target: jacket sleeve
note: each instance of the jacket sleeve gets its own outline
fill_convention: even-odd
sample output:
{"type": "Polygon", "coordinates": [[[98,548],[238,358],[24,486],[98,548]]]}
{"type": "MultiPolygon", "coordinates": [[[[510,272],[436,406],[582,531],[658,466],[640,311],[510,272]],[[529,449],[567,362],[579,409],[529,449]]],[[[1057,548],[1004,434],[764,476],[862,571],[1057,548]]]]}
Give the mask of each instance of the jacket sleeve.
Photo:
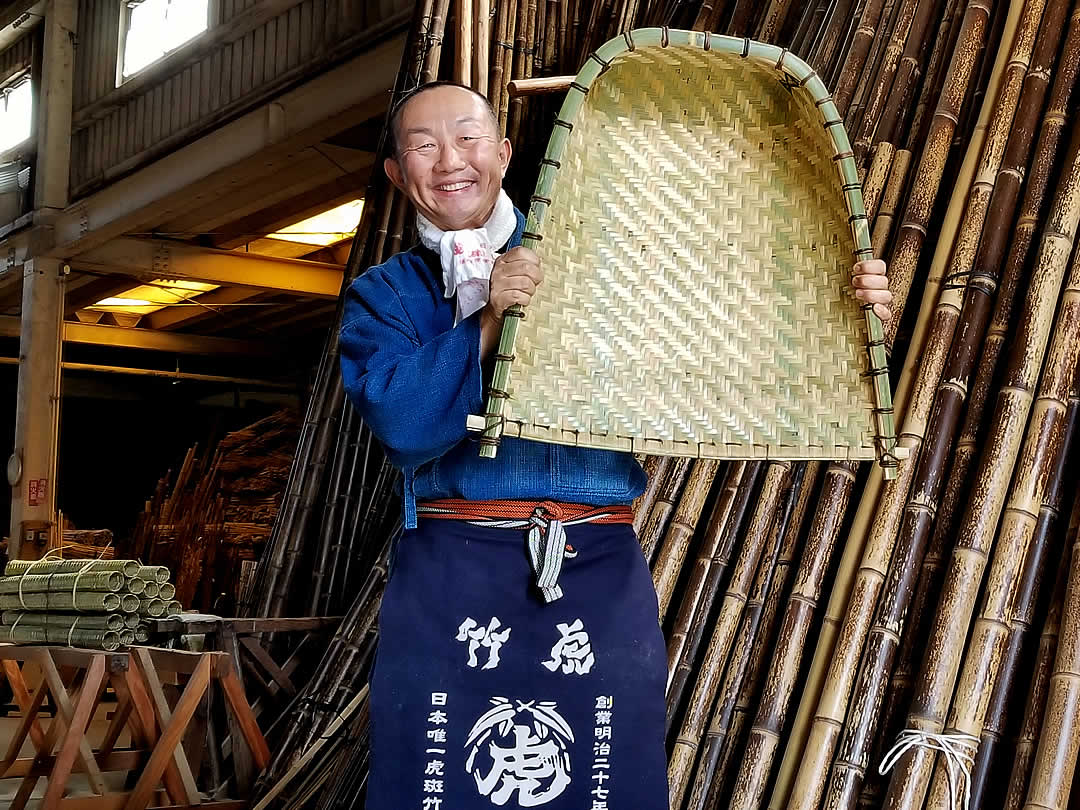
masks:
{"type": "Polygon", "coordinates": [[[467,436],[466,416],[483,410],[479,317],[477,313],[453,328],[422,342],[397,292],[381,274],[368,274],[355,281],[347,294],[339,338],[343,382],[350,400],[384,446],[392,463],[403,468],[415,468],[445,453],[467,436]]]}

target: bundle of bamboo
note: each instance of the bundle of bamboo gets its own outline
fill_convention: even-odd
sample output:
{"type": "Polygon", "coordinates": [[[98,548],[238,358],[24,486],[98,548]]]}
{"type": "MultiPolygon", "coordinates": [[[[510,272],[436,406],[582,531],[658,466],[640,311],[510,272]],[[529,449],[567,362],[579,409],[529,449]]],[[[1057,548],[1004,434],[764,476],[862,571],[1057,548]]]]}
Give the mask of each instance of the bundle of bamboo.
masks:
{"type": "Polygon", "coordinates": [[[146,589],[152,585],[158,595],[174,592],[168,569],[163,566],[144,566],[134,560],[70,560],[47,557],[37,561],[10,561],[0,579],[0,639],[16,643],[52,643],[109,650],[149,640],[145,619],[179,614],[183,611],[180,601],[147,596],[146,589]]]}
{"type": "MultiPolygon", "coordinates": [[[[971,807],[1066,810],[1080,736],[1069,720],[1080,703],[1080,588],[1068,565],[1080,522],[1080,494],[1066,528],[1058,513],[1078,485],[1076,428],[1080,374],[1080,262],[1071,257],[1080,216],[1080,138],[1074,92],[1080,73],[1080,0],[815,0],[811,3],[692,0],[499,0],[425,0],[418,5],[395,95],[435,77],[463,80],[488,95],[516,153],[506,188],[521,203],[532,186],[562,88],[591,51],[618,32],[642,25],[693,27],[780,43],[808,61],[834,90],[834,101],[852,137],[876,254],[887,260],[900,315],[889,326],[900,444],[910,452],[894,482],[867,465],[645,458],[649,487],[635,504],[635,526],[654,575],[668,647],[669,775],[673,810],[730,807],[740,810],[941,809],[970,785],[971,807]],[[908,743],[887,783],[875,772],[900,732],[908,743]]],[[[345,807],[356,801],[366,768],[366,674],[397,504],[391,491],[396,478],[369,432],[344,401],[332,338],[322,358],[277,522],[244,600],[252,616],[353,606],[316,675],[280,725],[277,758],[260,783],[261,807],[345,807]],[[311,587],[296,588],[301,560],[317,561],[311,587]]],[[[369,187],[345,282],[409,242],[407,203],[378,175],[369,187]]]]}

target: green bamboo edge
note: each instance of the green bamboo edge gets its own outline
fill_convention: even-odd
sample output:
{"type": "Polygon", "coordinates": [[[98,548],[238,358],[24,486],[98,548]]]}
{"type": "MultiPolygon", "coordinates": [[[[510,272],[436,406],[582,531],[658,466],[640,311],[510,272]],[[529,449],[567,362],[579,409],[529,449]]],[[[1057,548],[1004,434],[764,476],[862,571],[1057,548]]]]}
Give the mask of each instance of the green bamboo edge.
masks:
{"type": "MultiPolygon", "coordinates": [[[[834,148],[855,245],[855,262],[873,258],[869,224],[865,211],[854,155],[842,120],[823,81],[808,64],[784,48],[748,39],[664,27],[636,29],[615,37],[591,53],[568,90],[557,120],[572,125],[593,82],[617,57],[640,46],[686,46],[739,55],[770,66],[790,77],[812,96],[834,148]]],[[[877,459],[886,481],[897,477],[896,439],[883,324],[870,305],[862,305],[868,334],[869,376],[873,393],[877,459]]],[[[492,382],[487,398],[484,428],[480,432],[480,456],[494,459],[503,430],[505,401],[509,396],[509,378],[519,322],[525,312],[519,304],[506,311],[500,336],[492,382]]],[[[542,163],[535,193],[532,198],[523,239],[523,246],[533,249],[540,240],[550,196],[572,126],[555,126],[542,163]]]]}

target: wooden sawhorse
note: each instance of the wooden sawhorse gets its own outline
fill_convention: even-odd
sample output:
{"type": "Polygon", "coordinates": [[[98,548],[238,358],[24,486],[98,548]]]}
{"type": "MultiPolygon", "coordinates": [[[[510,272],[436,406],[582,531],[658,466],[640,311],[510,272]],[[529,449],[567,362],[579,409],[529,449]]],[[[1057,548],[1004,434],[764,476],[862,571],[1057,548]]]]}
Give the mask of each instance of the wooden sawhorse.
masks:
{"type": "Polygon", "coordinates": [[[211,681],[218,682],[257,768],[265,768],[269,761],[269,749],[257,725],[228,654],[217,652],[192,653],[136,646],[116,653],[63,647],[0,645],[0,665],[13,691],[22,719],[0,762],[0,778],[23,777],[10,810],[23,810],[41,776],[47,779],[41,810],[144,810],[149,807],[200,808],[207,810],[240,810],[244,801],[203,802],[181,741],[211,681]],[[107,687],[113,688],[118,704],[100,748],[92,749],[85,733],[107,687]],[[136,785],[128,792],[107,792],[103,772],[130,771],[137,773],[136,785]],[[174,673],[187,679],[174,706],[170,707],[161,683],[160,673],[174,673]],[[85,773],[94,796],[64,797],[71,773],[85,773]],[[41,667],[42,681],[31,695],[21,668],[31,661],[41,667]],[[57,712],[47,728],[43,728],[38,716],[47,693],[51,696],[57,712]],[[132,748],[117,750],[116,745],[125,727],[130,732],[132,748]],[[37,755],[20,759],[18,753],[29,736],[37,755]]]}

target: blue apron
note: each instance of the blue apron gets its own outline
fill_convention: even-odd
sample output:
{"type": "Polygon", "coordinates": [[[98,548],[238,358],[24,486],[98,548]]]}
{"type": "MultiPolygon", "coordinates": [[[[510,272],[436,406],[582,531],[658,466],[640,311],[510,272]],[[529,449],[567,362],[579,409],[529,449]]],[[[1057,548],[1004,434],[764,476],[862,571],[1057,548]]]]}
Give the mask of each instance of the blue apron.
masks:
{"type": "Polygon", "coordinates": [[[564,561],[558,580],[564,596],[546,605],[536,593],[522,530],[475,526],[461,521],[421,519],[418,528],[403,533],[382,603],[379,625],[379,646],[371,682],[371,764],[366,810],[486,810],[493,807],[539,807],[548,810],[667,810],[668,797],[664,743],[666,648],[658,622],[657,601],[649,571],[630,524],[566,526],[566,540],[576,553],[564,561]]]}

